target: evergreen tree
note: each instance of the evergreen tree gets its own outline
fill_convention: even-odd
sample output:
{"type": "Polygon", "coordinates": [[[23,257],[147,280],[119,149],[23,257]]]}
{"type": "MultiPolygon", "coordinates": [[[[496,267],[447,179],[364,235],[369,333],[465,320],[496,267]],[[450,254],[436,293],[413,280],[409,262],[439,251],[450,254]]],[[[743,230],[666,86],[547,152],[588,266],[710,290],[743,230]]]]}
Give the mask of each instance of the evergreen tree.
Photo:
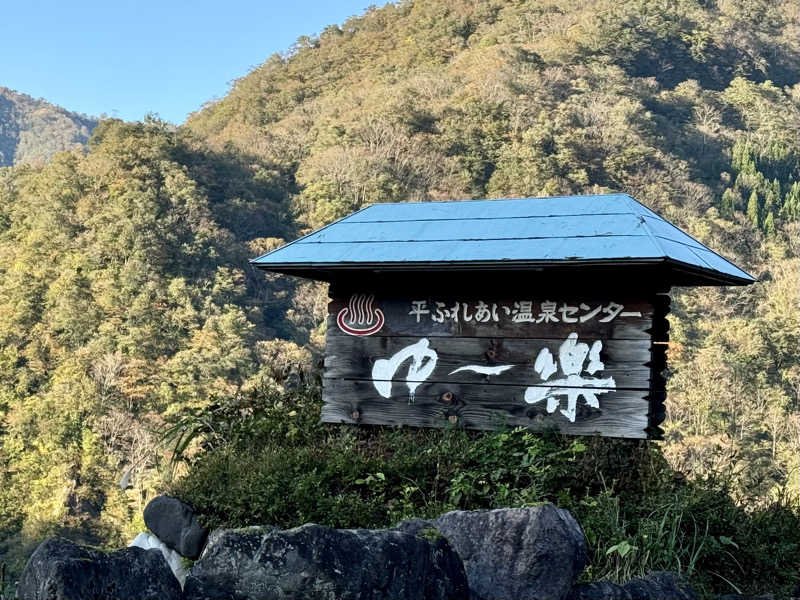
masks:
{"type": "Polygon", "coordinates": [[[756,190],[753,190],[749,198],[746,211],[747,217],[754,227],[758,228],[760,224],[760,213],[759,198],[756,190]]]}
{"type": "Polygon", "coordinates": [[[777,207],[780,200],[780,196],[775,194],[774,187],[770,185],[771,186],[767,186],[764,197],[763,213],[767,214],[773,211],[777,207]]]}
{"type": "Polygon", "coordinates": [[[733,218],[735,212],[737,195],[732,188],[726,188],[722,196],[720,210],[721,215],[728,218],[733,218]]]}
{"type": "Polygon", "coordinates": [[[781,184],[777,177],[772,180],[771,186],[771,190],[773,194],[776,199],[780,199],[782,195],[782,191],[781,184]]]}
{"type": "Polygon", "coordinates": [[[786,194],[781,211],[781,217],[788,221],[797,221],[800,217],[800,182],[794,182],[790,187],[786,194]]]}
{"type": "Polygon", "coordinates": [[[775,233],[774,212],[770,211],[764,220],[763,228],[765,233],[770,236],[775,233]]]}
{"type": "Polygon", "coordinates": [[[749,175],[753,175],[757,172],[756,163],[752,147],[749,142],[742,140],[738,140],[733,144],[731,165],[739,172],[749,175]]]}

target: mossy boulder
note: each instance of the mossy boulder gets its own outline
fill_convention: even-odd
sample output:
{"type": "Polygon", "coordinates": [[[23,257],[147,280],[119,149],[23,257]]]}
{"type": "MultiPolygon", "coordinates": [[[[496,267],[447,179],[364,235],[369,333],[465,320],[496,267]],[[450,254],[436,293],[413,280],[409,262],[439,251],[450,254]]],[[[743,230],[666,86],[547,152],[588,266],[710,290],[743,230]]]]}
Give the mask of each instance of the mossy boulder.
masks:
{"type": "Polygon", "coordinates": [[[137,547],[132,547],[107,554],[97,550],[77,545],[65,539],[51,538],[40,544],[28,561],[21,577],[17,590],[18,600],[181,600],[181,587],[159,549],[147,550],[137,547]]]}
{"type": "Polygon", "coordinates": [[[444,538],[432,540],[395,530],[373,530],[361,529],[339,530],[308,523],[302,527],[286,530],[269,527],[217,530],[210,535],[205,550],[188,575],[184,591],[186,600],[363,600],[468,600],[468,587],[463,565],[444,538]]]}

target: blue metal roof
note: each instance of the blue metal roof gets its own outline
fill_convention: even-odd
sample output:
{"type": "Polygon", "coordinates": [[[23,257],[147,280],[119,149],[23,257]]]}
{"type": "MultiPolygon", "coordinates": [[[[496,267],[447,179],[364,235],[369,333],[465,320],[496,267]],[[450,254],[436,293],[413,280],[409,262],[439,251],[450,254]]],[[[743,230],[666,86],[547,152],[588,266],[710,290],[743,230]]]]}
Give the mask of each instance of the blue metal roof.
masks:
{"type": "Polygon", "coordinates": [[[387,269],[413,271],[449,268],[541,268],[580,264],[600,264],[667,263],[692,272],[701,284],[748,284],[754,281],[752,277],[626,194],[416,203],[375,204],[251,261],[255,266],[268,270],[326,279],[332,271],[343,269],[387,269]]]}

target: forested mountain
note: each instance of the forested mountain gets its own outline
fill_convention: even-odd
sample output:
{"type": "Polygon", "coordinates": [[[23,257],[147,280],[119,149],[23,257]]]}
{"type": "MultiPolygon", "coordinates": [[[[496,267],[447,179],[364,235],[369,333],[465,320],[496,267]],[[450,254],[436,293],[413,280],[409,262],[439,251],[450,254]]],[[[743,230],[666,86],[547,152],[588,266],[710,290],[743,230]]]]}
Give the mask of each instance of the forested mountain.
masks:
{"type": "Polygon", "coordinates": [[[59,152],[84,146],[98,122],[97,119],[71,112],[40,99],[35,99],[27,95],[16,92],[8,88],[0,86],[0,167],[21,164],[43,163],[59,152]]]}
{"type": "Polygon", "coordinates": [[[236,395],[239,390],[267,384],[280,359],[274,336],[294,336],[283,316],[288,305],[287,291],[246,268],[248,257],[276,244],[293,230],[286,217],[286,194],[268,172],[235,157],[199,148],[192,139],[159,123],[129,124],[108,120],[96,128],[87,155],[80,151],[59,154],[44,167],[17,167],[0,171],[0,334],[2,441],[0,448],[0,528],[38,537],[65,529],[95,544],[112,538],[119,544],[129,532],[130,522],[153,487],[162,452],[156,433],[171,413],[236,395]],[[133,485],[118,486],[124,475],[133,485]]]}
{"type": "Polygon", "coordinates": [[[800,27],[795,3],[756,0],[653,2],[642,0],[611,1],[465,2],[420,1],[392,4],[327,29],[315,38],[301,38],[288,56],[275,56],[240,80],[225,98],[190,117],[186,126],[217,148],[233,144],[290,173],[296,186],[292,199],[299,222],[315,228],[372,202],[626,191],[759,277],[760,283],[748,289],[701,289],[676,292],[670,362],[676,374],[670,382],[667,454],[687,472],[705,472],[717,461],[731,461],[752,479],[742,483],[748,492],[764,493],[791,480],[797,489],[800,422],[796,413],[800,381],[797,353],[798,313],[798,219],[800,212],[800,27]]]}
{"type": "MultiPolygon", "coordinates": [[[[660,564],[646,545],[656,537],[648,527],[624,518],[615,483],[597,474],[611,463],[596,455],[581,468],[585,490],[554,480],[552,489],[532,478],[520,493],[520,473],[499,467],[473,479],[465,469],[441,479],[439,450],[447,449],[481,470],[507,437],[472,437],[480,456],[435,432],[380,434],[318,427],[314,399],[296,400],[298,380],[313,388],[312,364],[324,337],[325,287],[252,272],[246,259],[372,202],[626,191],[759,278],[753,287],[673,290],[666,441],[650,448],[660,459],[634,474],[672,472],[668,482],[725,480],[690,511],[671,513],[676,528],[695,526],[725,512],[712,502],[731,497],[744,512],[714,531],[687,555],[720,562],[730,540],[744,549],[746,536],[774,536],[751,544],[753,559],[713,566],[743,585],[754,584],[753,567],[768,554],[781,567],[775,586],[787,585],[800,540],[782,555],[774,529],[743,517],[780,500],[796,507],[800,480],[798,240],[800,236],[800,26],[794,1],[742,0],[557,0],[415,0],[386,5],[308,38],[236,81],[227,97],[196,112],[177,130],[156,121],[132,124],[104,120],[95,131],[87,152],[61,153],[46,165],[0,169],[0,547],[15,569],[34,542],[56,531],[106,545],[123,543],[141,529],[141,507],[175,475],[185,474],[175,489],[222,523],[241,524],[247,515],[283,525],[315,519],[342,526],[373,525],[434,510],[552,499],[592,514],[617,515],[618,523],[601,527],[643,549],[617,558],[585,525],[607,576],[619,577],[660,564]],[[256,430],[264,432],[262,448],[249,441],[256,430]]],[[[652,487],[653,499],[676,498],[685,492],[652,487]]],[[[557,454],[572,462],[586,447],[579,443],[557,454]]],[[[641,507],[657,522],[664,508],[654,501],[641,507]]],[[[712,588],[733,591],[708,574],[712,588]]]]}

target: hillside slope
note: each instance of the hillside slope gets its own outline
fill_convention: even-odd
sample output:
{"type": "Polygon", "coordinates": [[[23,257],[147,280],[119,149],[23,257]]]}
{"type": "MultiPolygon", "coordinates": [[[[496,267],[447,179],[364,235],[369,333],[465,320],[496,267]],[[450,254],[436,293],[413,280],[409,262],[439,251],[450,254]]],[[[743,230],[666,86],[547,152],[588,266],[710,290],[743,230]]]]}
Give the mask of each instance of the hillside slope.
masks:
{"type": "Polygon", "coordinates": [[[8,88],[0,86],[0,166],[9,166],[18,164],[43,163],[50,159],[57,152],[85,146],[93,130],[98,123],[97,119],[71,112],[63,108],[12,90],[8,88]]]}
{"type": "Polygon", "coordinates": [[[797,133],[798,25],[792,2],[772,3],[755,0],[719,3],[719,8],[693,0],[656,4],[640,0],[621,2],[449,2],[425,0],[393,4],[327,29],[317,38],[301,38],[288,56],[275,56],[236,83],[225,98],[190,117],[186,126],[217,144],[233,142],[292,170],[301,188],[299,211],[314,227],[367,202],[411,199],[568,193],[600,188],[625,188],[661,210],[676,204],[706,209],[726,186],[719,174],[732,171],[731,147],[739,139],[793,145],[797,133]],[[657,172],[661,198],[650,189],[657,172]]]}
{"type": "Polygon", "coordinates": [[[748,289],[676,290],[673,309],[667,454],[686,473],[703,474],[732,461],[744,494],[761,494],[788,485],[800,491],[800,418],[797,413],[800,375],[796,350],[800,198],[800,27],[795,3],[749,0],[656,2],[627,0],[517,2],[417,0],[390,4],[326,29],[316,38],[301,38],[289,54],[274,57],[236,82],[226,97],[191,116],[185,125],[214,147],[238,146],[279,167],[296,186],[291,198],[299,224],[315,228],[373,202],[588,193],[626,191],[760,278],[760,283],[748,289]]]}

